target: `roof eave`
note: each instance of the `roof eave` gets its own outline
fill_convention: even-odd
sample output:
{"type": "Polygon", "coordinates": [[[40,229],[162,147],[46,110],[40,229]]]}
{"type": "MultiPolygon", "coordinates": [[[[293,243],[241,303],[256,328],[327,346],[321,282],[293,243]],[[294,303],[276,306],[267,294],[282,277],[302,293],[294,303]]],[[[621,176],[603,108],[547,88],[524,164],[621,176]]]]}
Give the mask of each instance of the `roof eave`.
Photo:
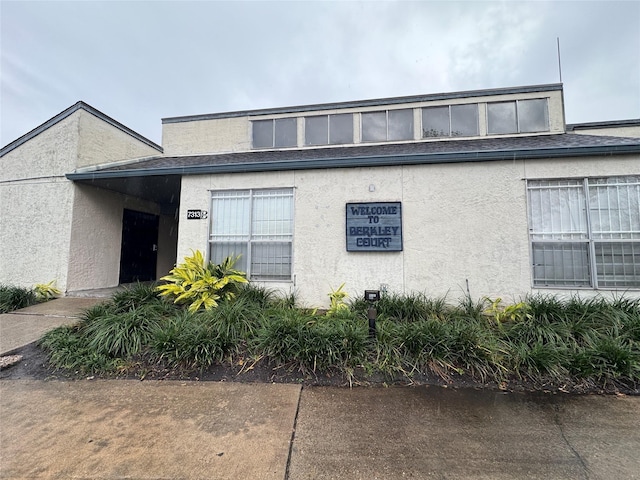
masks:
{"type": "Polygon", "coordinates": [[[422,154],[380,156],[323,158],[306,160],[296,160],[218,164],[137,169],[81,172],[75,172],[65,175],[70,180],[91,180],[101,178],[119,178],[170,175],[189,175],[256,172],[339,168],[376,167],[406,165],[476,162],[533,159],[545,159],[605,155],[609,156],[614,155],[640,153],[640,144],[635,145],[602,146],[570,148],[529,149],[479,152],[457,152],[422,154]]]}

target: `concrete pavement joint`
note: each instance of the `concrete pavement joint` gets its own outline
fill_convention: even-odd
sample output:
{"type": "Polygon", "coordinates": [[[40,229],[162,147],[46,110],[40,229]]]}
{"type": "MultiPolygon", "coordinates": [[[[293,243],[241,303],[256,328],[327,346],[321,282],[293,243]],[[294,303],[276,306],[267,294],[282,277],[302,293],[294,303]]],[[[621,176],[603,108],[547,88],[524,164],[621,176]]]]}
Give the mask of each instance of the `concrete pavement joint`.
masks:
{"type": "Polygon", "coordinates": [[[298,418],[300,409],[302,393],[304,386],[301,386],[298,395],[298,400],[295,413],[294,418],[293,426],[290,440],[288,456],[287,457],[287,463],[286,463],[284,480],[289,480],[289,473],[292,454],[293,447],[295,439],[295,435],[296,431],[298,418]]]}
{"type": "Polygon", "coordinates": [[[15,311],[6,313],[9,315],[30,316],[36,317],[53,318],[72,318],[76,319],[81,317],[74,315],[67,315],[49,314],[45,314],[30,312],[26,312],[15,311]]]}

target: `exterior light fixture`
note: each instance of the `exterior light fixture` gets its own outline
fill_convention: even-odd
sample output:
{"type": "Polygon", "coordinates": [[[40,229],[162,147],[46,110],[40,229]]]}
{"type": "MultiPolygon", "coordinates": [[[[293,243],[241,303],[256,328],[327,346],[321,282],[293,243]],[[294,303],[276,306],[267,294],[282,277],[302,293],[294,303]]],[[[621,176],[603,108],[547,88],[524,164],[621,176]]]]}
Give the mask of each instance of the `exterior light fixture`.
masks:
{"type": "Polygon", "coordinates": [[[380,290],[365,290],[364,296],[369,305],[367,312],[368,321],[369,325],[369,335],[371,339],[376,339],[376,324],[377,310],[374,304],[380,300],[380,290]]]}

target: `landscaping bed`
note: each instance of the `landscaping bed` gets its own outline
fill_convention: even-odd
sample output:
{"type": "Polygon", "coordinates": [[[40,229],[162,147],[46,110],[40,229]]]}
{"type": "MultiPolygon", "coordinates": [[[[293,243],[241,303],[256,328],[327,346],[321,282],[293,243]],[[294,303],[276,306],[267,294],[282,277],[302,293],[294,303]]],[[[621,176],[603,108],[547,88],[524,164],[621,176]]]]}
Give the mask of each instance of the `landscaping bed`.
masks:
{"type": "Polygon", "coordinates": [[[0,378],[120,378],[302,383],[308,385],[363,385],[422,384],[524,391],[639,394],[640,377],[640,300],[594,298],[590,299],[532,296],[514,305],[504,305],[498,300],[464,298],[455,304],[418,294],[410,296],[386,295],[378,303],[376,338],[369,338],[366,302],[358,300],[325,313],[297,306],[294,297],[280,298],[266,289],[243,285],[235,299],[222,301],[213,309],[193,311],[158,296],[153,285],[141,285],[115,294],[110,300],[85,311],[77,326],[56,328],[37,343],[13,353],[24,356],[19,363],[1,371],[0,378]]]}

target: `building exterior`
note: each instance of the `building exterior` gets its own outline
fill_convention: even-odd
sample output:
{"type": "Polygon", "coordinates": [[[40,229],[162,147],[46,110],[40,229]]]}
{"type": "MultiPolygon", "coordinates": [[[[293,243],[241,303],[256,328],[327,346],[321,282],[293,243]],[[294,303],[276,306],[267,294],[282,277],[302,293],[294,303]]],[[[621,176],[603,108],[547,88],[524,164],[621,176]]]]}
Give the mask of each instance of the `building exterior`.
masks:
{"type": "Polygon", "coordinates": [[[169,118],[163,119],[162,149],[81,102],[1,150],[0,282],[26,284],[55,278],[67,292],[159,277],[196,248],[216,262],[230,254],[242,254],[239,265],[252,280],[287,293],[295,291],[301,302],[312,307],[328,304],[327,292],[345,282],[350,295],[360,295],[366,289],[457,298],[468,292],[474,297],[497,296],[515,300],[528,293],[640,295],[640,120],[573,125],[565,124],[562,84],[533,86],[169,118]],[[37,215],[28,223],[6,212],[51,211],[48,221],[37,215]]]}

